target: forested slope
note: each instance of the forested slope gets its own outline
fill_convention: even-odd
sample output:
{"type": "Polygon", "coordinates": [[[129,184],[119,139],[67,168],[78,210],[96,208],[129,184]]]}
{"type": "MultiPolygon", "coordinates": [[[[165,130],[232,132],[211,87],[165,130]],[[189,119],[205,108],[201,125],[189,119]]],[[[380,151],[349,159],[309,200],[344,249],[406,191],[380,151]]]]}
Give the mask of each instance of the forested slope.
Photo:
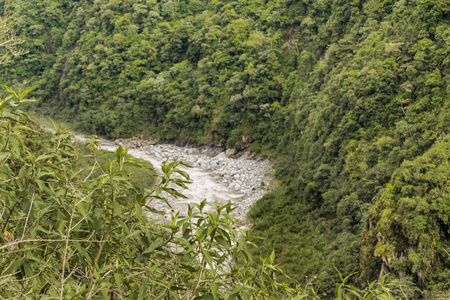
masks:
{"type": "Polygon", "coordinates": [[[351,1],[201,1],[106,1],[16,1],[15,13],[22,18],[18,25],[19,33],[26,41],[29,52],[1,70],[4,79],[18,87],[24,83],[38,88],[34,95],[42,100],[41,111],[80,122],[80,129],[112,137],[121,137],[144,133],[156,138],[226,146],[263,152],[276,158],[279,187],[259,202],[250,214],[254,224],[253,232],[266,237],[266,250],[274,248],[294,280],[309,276],[317,276],[316,284],[324,289],[335,273],[333,265],[343,272],[361,271],[361,279],[374,279],[381,273],[389,272],[425,289],[447,289],[450,265],[448,251],[449,222],[446,216],[448,181],[445,173],[432,171],[445,168],[448,161],[446,139],[450,122],[449,76],[450,60],[450,4],[449,0],[351,1]]]}

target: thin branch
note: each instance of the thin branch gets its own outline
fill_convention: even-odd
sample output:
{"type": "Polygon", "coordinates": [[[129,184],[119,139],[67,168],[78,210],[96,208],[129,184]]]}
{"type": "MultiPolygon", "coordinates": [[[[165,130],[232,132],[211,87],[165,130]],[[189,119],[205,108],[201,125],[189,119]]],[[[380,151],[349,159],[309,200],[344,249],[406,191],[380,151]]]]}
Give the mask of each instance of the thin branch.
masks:
{"type": "Polygon", "coordinates": [[[69,245],[69,237],[72,229],[72,225],[73,219],[76,209],[76,205],[74,205],[71,215],[69,223],[68,230],[66,237],[66,241],[65,245],[63,263],[61,273],[61,287],[60,294],[61,300],[63,297],[64,287],[65,277],[64,279],[65,273],[65,269],[67,258],[67,252],[69,245]]]}
{"type": "MultiPolygon", "coordinates": [[[[12,246],[23,243],[36,242],[64,242],[67,240],[65,239],[30,239],[28,240],[20,240],[8,243],[2,246],[0,246],[0,250],[11,247],[12,246]]],[[[96,243],[101,243],[104,241],[92,240],[73,240],[69,239],[68,241],[73,242],[84,242],[91,243],[89,242],[96,243]]]]}
{"type": "Polygon", "coordinates": [[[22,239],[25,237],[25,234],[27,226],[31,211],[32,207],[34,203],[35,190],[35,186],[33,192],[31,201],[30,206],[26,220],[25,225],[23,230],[22,239]]]}

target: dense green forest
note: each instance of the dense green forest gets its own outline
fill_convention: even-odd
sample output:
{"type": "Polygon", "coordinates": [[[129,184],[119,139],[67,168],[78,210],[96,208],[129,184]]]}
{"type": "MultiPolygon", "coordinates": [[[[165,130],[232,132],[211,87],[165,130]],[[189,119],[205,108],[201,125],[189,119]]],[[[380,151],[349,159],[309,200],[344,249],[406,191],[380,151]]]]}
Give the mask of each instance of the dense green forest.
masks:
{"type": "Polygon", "coordinates": [[[409,298],[421,297],[420,291],[448,291],[450,275],[448,152],[448,130],[450,123],[450,0],[444,0],[332,0],[276,1],[245,0],[239,1],[173,0],[80,0],[12,0],[13,14],[18,17],[17,34],[26,41],[23,46],[30,51],[0,68],[3,80],[15,88],[36,87],[32,95],[40,100],[35,108],[42,113],[77,122],[80,130],[113,138],[143,134],[158,139],[247,149],[275,158],[277,187],[255,205],[249,216],[253,224],[253,234],[267,238],[259,244],[268,255],[273,248],[292,282],[310,276],[319,289],[330,292],[337,276],[334,266],[345,274],[357,272],[361,283],[384,274],[408,287],[409,298]]]}

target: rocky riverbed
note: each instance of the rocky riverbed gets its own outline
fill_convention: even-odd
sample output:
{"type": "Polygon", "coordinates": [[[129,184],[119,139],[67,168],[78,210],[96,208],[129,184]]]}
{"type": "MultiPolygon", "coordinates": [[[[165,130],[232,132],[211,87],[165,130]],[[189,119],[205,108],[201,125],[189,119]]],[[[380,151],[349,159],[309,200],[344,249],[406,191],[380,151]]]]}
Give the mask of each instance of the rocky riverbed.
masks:
{"type": "MultiPolygon", "coordinates": [[[[232,213],[242,221],[253,204],[270,190],[268,185],[272,171],[272,164],[269,160],[254,159],[254,154],[246,152],[237,154],[232,148],[224,152],[217,148],[207,147],[178,146],[169,144],[157,144],[151,141],[134,138],[113,141],[101,140],[100,144],[103,149],[112,151],[119,146],[130,146],[128,153],[137,158],[146,160],[151,162],[157,171],[162,161],[180,159],[192,166],[192,168],[179,167],[189,174],[192,180],[188,190],[179,190],[189,198],[187,199],[169,199],[174,211],[186,212],[188,203],[199,203],[206,198],[210,202],[222,205],[231,200],[238,208],[232,213]]],[[[160,210],[170,210],[165,204],[156,202],[151,205],[160,210]]],[[[82,136],[75,136],[78,141],[87,141],[82,136]]]]}

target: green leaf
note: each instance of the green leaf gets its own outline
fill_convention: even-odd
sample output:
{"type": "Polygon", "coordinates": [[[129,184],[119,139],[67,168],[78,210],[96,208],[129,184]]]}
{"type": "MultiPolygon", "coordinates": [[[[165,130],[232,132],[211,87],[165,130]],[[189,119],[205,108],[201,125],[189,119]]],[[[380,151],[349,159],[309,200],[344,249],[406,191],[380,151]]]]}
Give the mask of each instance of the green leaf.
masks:
{"type": "Polygon", "coordinates": [[[27,99],[25,100],[21,100],[20,103],[27,103],[36,102],[39,100],[33,99],[27,99]]]}
{"type": "Polygon", "coordinates": [[[221,246],[225,249],[229,248],[230,246],[229,242],[224,238],[221,236],[215,236],[215,238],[214,238],[219,244],[221,246]]]}
{"type": "Polygon", "coordinates": [[[184,171],[177,169],[176,172],[188,180],[190,180],[190,177],[188,173],[184,171]]]}
{"type": "Polygon", "coordinates": [[[164,244],[164,242],[159,240],[155,241],[142,253],[145,254],[152,252],[157,248],[164,244]]]}
{"type": "MultiPolygon", "coordinates": [[[[20,179],[24,179],[27,178],[31,170],[30,166],[26,165],[23,165],[21,169],[20,168],[19,173],[18,175],[20,179]]],[[[39,182],[38,183],[39,185],[39,182]]]]}
{"type": "Polygon", "coordinates": [[[134,291],[132,293],[131,291],[130,298],[132,300],[137,300],[138,298],[138,293],[134,291]]]}
{"type": "Polygon", "coordinates": [[[116,283],[120,290],[121,289],[122,289],[123,284],[124,280],[123,274],[115,272],[114,274],[114,278],[116,283]]]}
{"type": "Polygon", "coordinates": [[[123,239],[126,240],[132,237],[141,233],[141,230],[135,230],[132,232],[123,239]]]}
{"type": "Polygon", "coordinates": [[[16,92],[12,90],[12,89],[5,85],[5,89],[12,94],[18,98],[19,98],[19,97],[16,92]]]}
{"type": "Polygon", "coordinates": [[[53,126],[53,128],[56,134],[57,132],[58,134],[60,127],[61,126],[58,126],[49,116],[48,118],[51,122],[53,126]]]}
{"type": "Polygon", "coordinates": [[[189,168],[192,168],[192,166],[186,163],[181,160],[180,159],[179,164],[189,168]]]}
{"type": "Polygon", "coordinates": [[[9,158],[10,154],[9,152],[0,152],[0,161],[2,161],[8,158],[9,158]]]}
{"type": "Polygon", "coordinates": [[[216,282],[211,282],[210,284],[210,288],[213,296],[214,298],[214,300],[217,300],[218,299],[217,294],[219,290],[219,284],[215,283],[216,282]]]}
{"type": "Polygon", "coordinates": [[[16,126],[13,128],[16,129],[28,131],[37,132],[37,131],[30,128],[26,126],[20,125],[16,126]]]}
{"type": "Polygon", "coordinates": [[[376,298],[380,300],[390,300],[391,298],[387,293],[383,293],[375,296],[377,297],[376,298]]]}
{"type": "Polygon", "coordinates": [[[238,245],[237,250],[238,253],[245,247],[246,243],[244,241],[240,241],[238,245]]]}
{"type": "Polygon", "coordinates": [[[18,257],[8,269],[7,274],[11,274],[15,272],[23,263],[25,260],[25,258],[23,257],[18,257]]]}
{"type": "Polygon", "coordinates": [[[103,233],[102,226],[103,224],[101,219],[98,219],[96,218],[92,220],[93,225],[95,230],[99,235],[103,233]]]}
{"type": "Polygon", "coordinates": [[[215,265],[214,267],[213,261],[209,252],[210,251],[206,249],[202,249],[202,251],[201,251],[203,255],[211,269],[214,269],[215,265]]]}
{"type": "Polygon", "coordinates": [[[232,296],[234,294],[238,294],[243,290],[243,286],[240,285],[236,285],[238,286],[235,286],[233,290],[231,292],[232,296]]]}
{"type": "Polygon", "coordinates": [[[30,88],[28,89],[23,92],[19,94],[19,99],[22,99],[28,94],[32,91],[34,90],[34,88],[30,88]]]}
{"type": "Polygon", "coordinates": [[[36,159],[36,163],[37,162],[41,160],[47,160],[48,158],[52,158],[58,156],[55,154],[44,154],[46,155],[41,155],[36,159]]]}
{"type": "Polygon", "coordinates": [[[176,198],[179,197],[184,199],[188,199],[187,197],[176,190],[172,188],[162,188],[163,190],[176,198]]]}
{"type": "Polygon", "coordinates": [[[275,255],[275,254],[274,249],[269,257],[268,261],[271,265],[274,263],[275,255]]]}
{"type": "Polygon", "coordinates": [[[11,134],[9,138],[10,144],[11,142],[12,147],[11,151],[18,155],[20,155],[20,151],[22,150],[23,144],[21,137],[15,134],[11,134]]]}
{"type": "Polygon", "coordinates": [[[47,188],[44,182],[45,181],[43,181],[39,179],[36,181],[36,182],[40,190],[43,191],[47,190],[47,188]]]}
{"type": "Polygon", "coordinates": [[[42,265],[46,265],[46,262],[40,258],[37,257],[31,254],[27,254],[26,258],[30,261],[34,261],[42,265]]]}
{"type": "Polygon", "coordinates": [[[357,292],[353,290],[349,289],[347,289],[347,291],[359,298],[361,298],[360,294],[357,292]]]}
{"type": "Polygon", "coordinates": [[[134,206],[136,211],[137,216],[141,216],[142,214],[142,208],[140,204],[136,203],[135,204],[134,206]]]}
{"type": "Polygon", "coordinates": [[[34,274],[30,265],[26,260],[23,264],[24,272],[25,270],[25,275],[28,277],[32,277],[34,274]]]}
{"type": "Polygon", "coordinates": [[[85,203],[81,202],[83,203],[79,203],[77,207],[78,212],[79,211],[82,216],[86,215],[87,212],[85,203]]]}

